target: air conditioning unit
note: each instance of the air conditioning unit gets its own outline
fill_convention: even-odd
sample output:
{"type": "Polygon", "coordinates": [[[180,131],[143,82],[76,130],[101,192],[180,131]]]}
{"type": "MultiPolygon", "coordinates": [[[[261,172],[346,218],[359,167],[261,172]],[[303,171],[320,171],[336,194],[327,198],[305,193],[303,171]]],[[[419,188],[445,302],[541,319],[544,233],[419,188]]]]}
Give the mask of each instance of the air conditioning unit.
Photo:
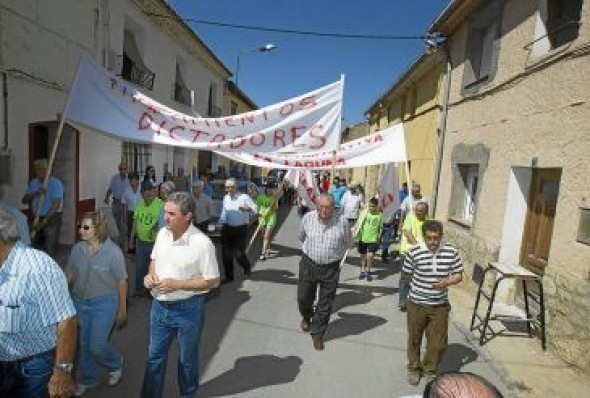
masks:
{"type": "Polygon", "coordinates": [[[12,154],[8,153],[0,153],[0,185],[12,185],[13,181],[13,160],[14,158],[12,154]]]}

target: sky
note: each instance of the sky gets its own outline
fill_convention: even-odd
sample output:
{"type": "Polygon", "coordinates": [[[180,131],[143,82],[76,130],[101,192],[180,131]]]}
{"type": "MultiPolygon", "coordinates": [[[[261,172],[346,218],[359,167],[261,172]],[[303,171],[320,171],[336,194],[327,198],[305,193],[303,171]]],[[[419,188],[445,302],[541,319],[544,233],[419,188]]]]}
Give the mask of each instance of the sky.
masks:
{"type": "MultiPolygon", "coordinates": [[[[365,112],[400,76],[425,49],[421,39],[401,40],[379,40],[331,38],[239,29],[187,22],[234,75],[240,51],[239,87],[261,108],[305,93],[338,80],[344,75],[343,127],[363,121],[365,112]],[[256,48],[268,43],[276,44],[277,49],[271,52],[243,51],[256,48]]],[[[357,0],[343,1],[311,0],[286,1],[276,0],[216,0],[212,1],[194,0],[169,0],[169,4],[184,18],[258,27],[362,35],[390,36],[394,35],[417,36],[424,35],[431,23],[447,4],[449,0],[357,0]]]]}

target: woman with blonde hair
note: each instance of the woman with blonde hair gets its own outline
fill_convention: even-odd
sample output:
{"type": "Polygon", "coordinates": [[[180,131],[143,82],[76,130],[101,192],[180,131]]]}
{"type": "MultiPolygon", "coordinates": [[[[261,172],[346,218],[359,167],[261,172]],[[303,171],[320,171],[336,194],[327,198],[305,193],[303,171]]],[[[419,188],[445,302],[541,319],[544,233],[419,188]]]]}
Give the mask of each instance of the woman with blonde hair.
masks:
{"type": "Polygon", "coordinates": [[[78,228],[82,240],[73,246],[66,268],[66,273],[73,301],[77,311],[79,327],[79,361],[77,371],[78,382],[75,396],[80,396],[99,383],[100,373],[97,364],[106,367],[109,376],[108,385],[114,385],[119,382],[122,374],[123,357],[109,341],[109,336],[114,324],[120,329],[126,322],[127,277],[123,252],[108,236],[106,218],[98,212],[83,214],[78,228]]]}

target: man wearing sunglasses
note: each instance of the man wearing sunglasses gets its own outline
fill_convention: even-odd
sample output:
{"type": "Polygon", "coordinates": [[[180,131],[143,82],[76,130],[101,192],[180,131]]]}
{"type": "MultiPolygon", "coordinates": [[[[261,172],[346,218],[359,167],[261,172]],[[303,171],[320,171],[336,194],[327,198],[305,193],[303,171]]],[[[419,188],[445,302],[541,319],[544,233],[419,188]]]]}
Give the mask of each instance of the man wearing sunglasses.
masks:
{"type": "Polygon", "coordinates": [[[224,284],[234,280],[234,276],[233,261],[235,256],[238,263],[244,270],[244,275],[249,276],[251,272],[251,265],[249,260],[245,251],[247,242],[248,228],[250,217],[250,213],[257,214],[258,208],[248,194],[238,192],[238,181],[234,178],[228,178],[225,183],[225,189],[227,193],[223,200],[221,215],[219,221],[222,226],[221,237],[221,241],[223,249],[223,261],[225,276],[224,284]]]}

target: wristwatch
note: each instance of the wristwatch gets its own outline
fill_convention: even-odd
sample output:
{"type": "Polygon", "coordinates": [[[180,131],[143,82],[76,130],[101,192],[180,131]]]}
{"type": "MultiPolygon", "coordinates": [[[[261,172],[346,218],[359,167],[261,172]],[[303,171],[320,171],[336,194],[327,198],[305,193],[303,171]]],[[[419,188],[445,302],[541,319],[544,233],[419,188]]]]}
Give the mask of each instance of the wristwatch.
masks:
{"type": "Polygon", "coordinates": [[[73,363],[59,363],[55,364],[55,369],[59,370],[66,373],[72,373],[73,369],[73,363]]]}

